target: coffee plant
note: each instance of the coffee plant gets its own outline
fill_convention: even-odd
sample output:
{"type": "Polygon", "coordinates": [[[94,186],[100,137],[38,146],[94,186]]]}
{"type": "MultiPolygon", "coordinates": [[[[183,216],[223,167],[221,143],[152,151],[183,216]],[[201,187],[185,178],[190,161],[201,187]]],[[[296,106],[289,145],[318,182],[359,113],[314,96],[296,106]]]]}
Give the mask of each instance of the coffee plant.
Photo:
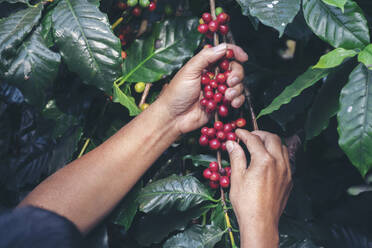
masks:
{"type": "Polygon", "coordinates": [[[157,99],[162,90],[187,60],[204,47],[211,47],[223,42],[238,44],[249,54],[249,61],[244,64],[246,75],[244,81],[246,102],[240,109],[234,110],[224,97],[227,76],[235,54],[229,49],[224,58],[201,74],[203,99],[199,102],[212,117],[208,125],[197,131],[180,137],[155,163],[125,197],[112,214],[86,238],[91,247],[239,247],[239,228],[228,196],[231,171],[225,145],[225,140],[236,140],[235,128],[260,129],[278,133],[289,148],[292,166],[294,188],[280,223],[280,247],[372,247],[372,173],[372,74],[372,46],[370,36],[372,25],[372,2],[368,0],[116,0],[0,0],[0,211],[16,206],[37,184],[63,166],[98,146],[157,99]]]}

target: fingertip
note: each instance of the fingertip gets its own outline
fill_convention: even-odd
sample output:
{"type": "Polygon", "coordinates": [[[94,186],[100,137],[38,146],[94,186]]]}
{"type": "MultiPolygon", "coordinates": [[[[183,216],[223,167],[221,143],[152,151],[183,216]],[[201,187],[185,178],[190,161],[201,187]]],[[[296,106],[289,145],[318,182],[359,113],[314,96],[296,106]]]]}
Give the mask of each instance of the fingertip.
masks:
{"type": "Polygon", "coordinates": [[[229,48],[233,50],[234,51],[235,59],[241,62],[246,62],[248,59],[248,54],[240,47],[235,45],[229,44],[228,47],[229,48]]]}
{"type": "Polygon", "coordinates": [[[244,95],[241,95],[237,97],[232,100],[231,103],[232,107],[237,108],[241,107],[241,106],[244,102],[245,98],[244,95]]]}

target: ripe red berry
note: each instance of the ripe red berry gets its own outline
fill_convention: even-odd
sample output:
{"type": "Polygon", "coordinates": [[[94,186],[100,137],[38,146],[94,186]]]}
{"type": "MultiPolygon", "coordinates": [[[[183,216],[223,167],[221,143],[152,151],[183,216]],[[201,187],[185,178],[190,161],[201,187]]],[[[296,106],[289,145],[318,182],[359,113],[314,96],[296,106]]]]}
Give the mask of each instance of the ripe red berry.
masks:
{"type": "Polygon", "coordinates": [[[213,46],[209,44],[207,44],[203,46],[205,47],[203,48],[212,48],[213,46]]]}
{"type": "Polygon", "coordinates": [[[206,99],[212,99],[214,95],[215,94],[211,91],[205,91],[204,96],[206,99]]]}
{"type": "Polygon", "coordinates": [[[211,20],[213,21],[210,21],[208,25],[209,31],[213,32],[213,33],[217,31],[219,29],[219,25],[217,21],[215,20],[211,20]]]}
{"type": "Polygon", "coordinates": [[[231,72],[231,70],[228,70],[224,72],[226,79],[228,78],[231,72]]]}
{"type": "Polygon", "coordinates": [[[222,151],[226,151],[226,142],[223,142],[221,145],[221,149],[222,151]]]}
{"type": "Polygon", "coordinates": [[[121,41],[125,39],[125,38],[124,34],[121,34],[120,33],[119,38],[121,41]]]}
{"type": "Polygon", "coordinates": [[[148,7],[149,11],[151,11],[151,12],[155,10],[156,8],[156,3],[155,2],[151,2],[148,7]]]}
{"type": "Polygon", "coordinates": [[[122,59],[126,59],[127,57],[127,53],[125,51],[121,51],[121,55],[122,59]]]}
{"type": "Polygon", "coordinates": [[[201,106],[206,107],[208,100],[206,98],[202,98],[200,101],[201,106]]]}
{"type": "Polygon", "coordinates": [[[206,85],[209,84],[210,80],[210,78],[206,75],[205,74],[201,76],[201,83],[202,85],[206,85]]]}
{"type": "Polygon", "coordinates": [[[127,8],[127,4],[122,2],[118,2],[117,7],[119,8],[117,9],[124,10],[127,8]]]}
{"type": "Polygon", "coordinates": [[[236,121],[236,126],[240,128],[244,127],[246,124],[246,120],[243,118],[238,118],[236,121]]]}
{"type": "Polygon", "coordinates": [[[219,141],[224,141],[226,138],[226,133],[225,133],[222,131],[218,131],[216,134],[217,139],[221,140],[219,141]]]}
{"type": "Polygon", "coordinates": [[[229,27],[226,25],[220,25],[219,27],[219,31],[221,35],[226,35],[229,31],[229,27]]]}
{"type": "Polygon", "coordinates": [[[212,173],[209,179],[212,181],[219,181],[220,177],[221,176],[217,173],[219,172],[212,172],[212,173]]]}
{"type": "Polygon", "coordinates": [[[228,134],[227,132],[226,138],[227,136],[227,140],[235,141],[236,139],[237,138],[235,133],[231,132],[229,132],[228,134]]]}
{"type": "Polygon", "coordinates": [[[208,168],[206,168],[203,172],[203,177],[207,179],[210,179],[211,174],[212,176],[212,171],[208,168]]]}
{"type": "Polygon", "coordinates": [[[226,174],[226,172],[224,168],[220,168],[222,169],[219,169],[219,172],[220,176],[225,176],[226,174]]]}
{"type": "Polygon", "coordinates": [[[222,188],[228,188],[230,184],[230,181],[228,177],[226,176],[221,176],[219,182],[220,180],[220,184],[222,188]]]}
{"type": "Polygon", "coordinates": [[[223,97],[222,93],[217,92],[217,93],[214,94],[213,99],[216,103],[218,103],[222,101],[223,97]]]}
{"type": "Polygon", "coordinates": [[[233,129],[231,124],[229,122],[227,125],[226,123],[223,127],[223,131],[226,133],[228,133],[232,131],[233,129]]]}
{"type": "Polygon", "coordinates": [[[224,130],[223,129],[224,125],[223,124],[221,121],[216,121],[214,124],[214,128],[218,131],[224,130]]]}
{"type": "Polygon", "coordinates": [[[226,89],[227,91],[227,86],[224,84],[220,84],[218,87],[218,91],[223,94],[225,94],[226,89]]]}
{"type": "Polygon", "coordinates": [[[213,80],[210,81],[209,85],[214,89],[215,89],[219,86],[218,85],[217,81],[213,79],[213,80]]]}
{"type": "Polygon", "coordinates": [[[229,60],[225,59],[221,61],[219,65],[220,69],[224,71],[225,71],[229,70],[229,66],[230,64],[229,60]]]}
{"type": "Polygon", "coordinates": [[[209,72],[205,73],[211,78],[209,79],[213,79],[215,75],[213,72],[209,72]]]}
{"type": "Polygon", "coordinates": [[[217,82],[221,84],[226,82],[226,77],[224,73],[219,73],[216,77],[217,82]]]}
{"type": "Polygon", "coordinates": [[[213,19],[211,14],[209,13],[203,13],[202,17],[203,21],[207,24],[211,22],[213,19]]]}
{"type": "Polygon", "coordinates": [[[212,189],[218,189],[219,187],[219,182],[217,181],[211,181],[210,180],[209,185],[212,189]]]}
{"type": "Polygon", "coordinates": [[[141,15],[142,11],[140,7],[135,7],[132,11],[132,13],[133,15],[138,17],[139,16],[141,15]]]}
{"type": "Polygon", "coordinates": [[[231,59],[234,58],[234,53],[232,49],[227,49],[226,53],[226,57],[227,59],[231,59]]]}
{"type": "Polygon", "coordinates": [[[231,175],[231,167],[225,167],[226,175],[226,176],[230,177],[231,175]]]}
{"type": "Polygon", "coordinates": [[[220,105],[218,109],[218,112],[219,116],[223,117],[227,117],[229,113],[229,112],[228,108],[224,105],[220,105]]]}
{"type": "Polygon", "coordinates": [[[237,122],[233,121],[230,123],[232,127],[232,129],[236,129],[236,123],[237,122]]]}
{"type": "Polygon", "coordinates": [[[207,127],[203,127],[201,130],[201,134],[203,135],[207,135],[207,133],[209,128],[207,127]]]}
{"type": "Polygon", "coordinates": [[[203,135],[201,135],[199,139],[199,144],[202,146],[207,146],[209,144],[209,140],[208,140],[207,136],[203,135]]]}
{"type": "Polygon", "coordinates": [[[217,150],[219,149],[221,144],[220,143],[218,140],[219,139],[213,139],[209,141],[209,147],[213,150],[217,150]]]}
{"type": "Polygon", "coordinates": [[[212,87],[210,85],[206,85],[204,88],[204,93],[208,91],[213,91],[212,87]]]}
{"type": "Polygon", "coordinates": [[[217,16],[217,20],[219,23],[220,24],[224,24],[228,22],[230,18],[229,15],[224,12],[222,13],[221,13],[217,16]]]}
{"type": "Polygon", "coordinates": [[[208,25],[206,24],[200,24],[198,27],[198,31],[202,34],[203,34],[207,33],[208,29],[208,25]]]}
{"type": "Polygon", "coordinates": [[[209,167],[209,169],[213,172],[217,172],[219,169],[218,163],[214,161],[215,162],[210,162],[209,167]]]}
{"type": "Polygon", "coordinates": [[[216,134],[216,130],[213,128],[208,128],[207,133],[206,131],[206,136],[210,139],[214,138],[216,134]]]}
{"type": "Polygon", "coordinates": [[[211,100],[207,102],[206,108],[207,112],[210,112],[208,113],[215,111],[217,107],[216,103],[212,100],[211,100]]]}

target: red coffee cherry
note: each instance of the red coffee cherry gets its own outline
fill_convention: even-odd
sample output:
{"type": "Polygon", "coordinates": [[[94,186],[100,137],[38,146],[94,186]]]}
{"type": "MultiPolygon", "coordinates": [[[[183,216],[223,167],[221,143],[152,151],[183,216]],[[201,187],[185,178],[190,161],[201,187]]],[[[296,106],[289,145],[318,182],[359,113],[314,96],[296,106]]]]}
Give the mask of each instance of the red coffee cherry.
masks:
{"type": "Polygon", "coordinates": [[[148,7],[149,11],[151,12],[155,10],[156,8],[157,7],[155,2],[151,2],[149,6],[148,7]]]}
{"type": "Polygon", "coordinates": [[[209,101],[205,98],[202,98],[200,101],[201,106],[206,107],[206,106],[208,102],[209,101]]]}
{"type": "Polygon", "coordinates": [[[221,149],[222,151],[226,151],[226,142],[223,142],[221,145],[221,149]]]}
{"type": "Polygon", "coordinates": [[[227,140],[235,141],[236,139],[237,138],[235,133],[231,132],[229,132],[228,134],[227,132],[226,138],[227,136],[227,140]]]}
{"type": "Polygon", "coordinates": [[[214,128],[218,131],[224,130],[223,129],[224,125],[223,124],[221,121],[216,121],[214,124],[214,128]]]}
{"type": "Polygon", "coordinates": [[[222,93],[218,93],[220,92],[216,93],[215,92],[213,99],[216,103],[218,103],[222,101],[223,97],[222,93]]]}
{"type": "Polygon", "coordinates": [[[234,53],[232,49],[227,49],[226,54],[225,58],[226,57],[228,59],[233,59],[234,57],[234,53]]]}
{"type": "Polygon", "coordinates": [[[127,8],[127,4],[122,2],[118,2],[117,7],[119,8],[117,9],[124,10],[127,8]]]}
{"type": "Polygon", "coordinates": [[[210,83],[210,79],[209,76],[208,76],[204,74],[204,75],[201,76],[201,84],[204,85],[208,85],[210,83]]]}
{"type": "Polygon", "coordinates": [[[139,7],[135,7],[134,9],[133,7],[132,13],[133,15],[138,17],[139,16],[141,15],[142,11],[143,10],[139,7]]]}
{"type": "Polygon", "coordinates": [[[218,150],[219,149],[221,144],[218,140],[219,139],[213,139],[209,141],[209,145],[210,149],[214,150],[218,150]]]}
{"type": "Polygon", "coordinates": [[[205,47],[203,48],[212,48],[213,46],[209,44],[207,44],[203,46],[205,47]]]}
{"type": "Polygon", "coordinates": [[[233,121],[230,123],[234,131],[235,128],[236,130],[236,125],[235,121],[233,121]]]}
{"type": "Polygon", "coordinates": [[[218,163],[214,161],[215,162],[210,162],[209,167],[209,169],[213,172],[217,172],[219,169],[218,163]]]}
{"type": "Polygon", "coordinates": [[[209,13],[203,13],[202,17],[203,21],[207,24],[211,22],[213,19],[211,14],[209,13]]]}
{"type": "Polygon", "coordinates": [[[219,92],[223,94],[225,94],[226,89],[227,91],[227,86],[224,84],[220,84],[217,89],[218,89],[219,92]]]}
{"type": "Polygon", "coordinates": [[[229,20],[230,19],[229,15],[224,12],[222,13],[217,16],[217,20],[219,23],[220,24],[226,24],[229,20]]]}
{"type": "Polygon", "coordinates": [[[215,89],[219,86],[218,85],[217,81],[213,79],[213,80],[210,81],[209,85],[214,89],[215,89]]]}
{"type": "Polygon", "coordinates": [[[209,79],[213,79],[215,76],[216,75],[212,72],[207,72],[206,74],[211,78],[209,79]]]}
{"type": "Polygon", "coordinates": [[[220,175],[216,172],[212,172],[212,173],[209,179],[212,181],[219,181],[220,177],[220,175]]]}
{"type": "Polygon", "coordinates": [[[207,24],[200,24],[198,27],[198,31],[202,34],[204,34],[208,32],[209,28],[207,24]]]}
{"type": "Polygon", "coordinates": [[[207,179],[210,179],[211,174],[212,176],[212,171],[208,168],[206,168],[203,172],[203,177],[207,179]]]}
{"type": "Polygon", "coordinates": [[[231,167],[225,167],[226,175],[226,176],[230,177],[231,175],[231,167]]]}
{"type": "Polygon", "coordinates": [[[207,102],[206,108],[207,112],[211,113],[211,112],[215,111],[217,107],[216,103],[212,100],[211,100],[207,102]]]}
{"type": "Polygon", "coordinates": [[[228,78],[231,72],[231,70],[228,70],[224,72],[226,79],[228,78]]]}
{"type": "Polygon", "coordinates": [[[222,169],[219,169],[219,172],[220,176],[225,176],[226,174],[226,172],[224,168],[220,168],[222,169]]]}
{"type": "Polygon", "coordinates": [[[229,60],[225,59],[221,61],[219,65],[220,69],[224,71],[225,71],[229,70],[229,66],[230,64],[229,60]]]}
{"type": "Polygon", "coordinates": [[[219,73],[216,77],[217,82],[221,84],[226,82],[226,77],[224,73],[219,73]]]}
{"type": "Polygon", "coordinates": [[[213,90],[212,88],[209,84],[204,87],[204,92],[210,91],[214,91],[213,90]]]}
{"type": "Polygon", "coordinates": [[[203,135],[207,135],[207,133],[209,128],[207,127],[203,127],[201,130],[201,134],[203,135]]]}
{"type": "Polygon", "coordinates": [[[210,139],[214,138],[216,135],[216,130],[213,128],[208,128],[207,133],[206,131],[206,136],[210,139]]]}
{"type": "Polygon", "coordinates": [[[225,124],[223,128],[223,131],[226,133],[228,133],[232,131],[233,129],[231,124],[229,123],[227,124],[225,124]]]}
{"type": "Polygon", "coordinates": [[[207,136],[203,135],[201,135],[199,139],[199,144],[202,146],[207,146],[209,144],[209,140],[208,140],[207,136]]]}
{"type": "Polygon", "coordinates": [[[220,25],[219,27],[219,31],[221,35],[226,35],[229,31],[229,27],[226,25],[220,25]]]}
{"type": "Polygon", "coordinates": [[[219,182],[217,181],[211,181],[210,180],[209,185],[212,189],[218,189],[219,187],[219,182]]]}
{"type": "Polygon", "coordinates": [[[213,32],[212,33],[216,32],[219,28],[219,25],[217,21],[215,20],[211,20],[213,21],[210,21],[208,25],[209,31],[213,32]]]}
{"type": "Polygon", "coordinates": [[[228,116],[229,112],[228,108],[224,105],[220,105],[218,109],[218,112],[219,116],[224,117],[228,116]]]}
{"type": "Polygon", "coordinates": [[[236,126],[240,128],[241,128],[245,126],[246,126],[246,120],[243,118],[239,118],[234,122],[236,122],[236,126]]]}
{"type": "Polygon", "coordinates": [[[226,138],[226,133],[222,131],[218,131],[216,134],[216,138],[220,140],[220,141],[224,141],[226,138]]]}
{"type": "Polygon", "coordinates": [[[206,99],[213,99],[214,93],[211,91],[205,91],[204,96],[206,99]]]}
{"type": "Polygon", "coordinates": [[[219,181],[222,188],[228,188],[230,184],[230,179],[226,176],[222,176],[219,181]]]}

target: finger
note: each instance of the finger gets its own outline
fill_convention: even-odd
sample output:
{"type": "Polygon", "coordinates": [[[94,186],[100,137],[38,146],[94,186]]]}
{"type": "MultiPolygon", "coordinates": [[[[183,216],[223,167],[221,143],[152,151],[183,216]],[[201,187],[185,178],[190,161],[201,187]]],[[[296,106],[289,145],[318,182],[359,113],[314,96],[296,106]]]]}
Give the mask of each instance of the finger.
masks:
{"type": "Polygon", "coordinates": [[[227,79],[227,83],[229,87],[232,87],[236,85],[242,81],[244,77],[244,69],[242,65],[234,61],[233,60],[230,64],[231,71],[227,79]]]}
{"type": "Polygon", "coordinates": [[[227,100],[231,101],[235,98],[241,95],[243,91],[244,87],[243,84],[238,84],[233,87],[227,89],[225,93],[225,98],[226,96],[227,100]]]}
{"type": "Polygon", "coordinates": [[[244,103],[245,99],[245,96],[243,95],[241,95],[235,98],[231,101],[231,106],[235,108],[237,108],[242,107],[240,106],[244,103]]]}
{"type": "Polygon", "coordinates": [[[282,145],[282,150],[285,163],[286,167],[287,171],[288,170],[290,179],[291,181],[291,167],[289,157],[288,148],[284,145],[282,145]]]}
{"type": "Polygon", "coordinates": [[[284,160],[282,150],[282,143],[280,137],[276,135],[269,132],[261,131],[253,131],[254,134],[260,137],[263,141],[266,148],[270,154],[271,155],[278,161],[280,161],[284,162],[284,160]]]}
{"type": "Polygon", "coordinates": [[[265,147],[263,142],[260,137],[246,130],[241,129],[237,129],[235,133],[236,133],[237,137],[245,144],[251,156],[251,160],[258,160],[267,156],[268,156],[268,152],[265,147]]]}
{"type": "Polygon", "coordinates": [[[246,62],[248,60],[248,56],[247,53],[245,53],[243,49],[240,47],[236,45],[231,44],[227,44],[227,48],[233,50],[235,59],[240,62],[246,62]]]}
{"type": "Polygon", "coordinates": [[[232,183],[237,182],[238,182],[240,177],[244,174],[247,165],[247,161],[245,156],[244,151],[241,146],[237,143],[232,141],[228,141],[226,144],[226,149],[227,149],[230,160],[232,170],[231,171],[231,175],[232,183]]]}

